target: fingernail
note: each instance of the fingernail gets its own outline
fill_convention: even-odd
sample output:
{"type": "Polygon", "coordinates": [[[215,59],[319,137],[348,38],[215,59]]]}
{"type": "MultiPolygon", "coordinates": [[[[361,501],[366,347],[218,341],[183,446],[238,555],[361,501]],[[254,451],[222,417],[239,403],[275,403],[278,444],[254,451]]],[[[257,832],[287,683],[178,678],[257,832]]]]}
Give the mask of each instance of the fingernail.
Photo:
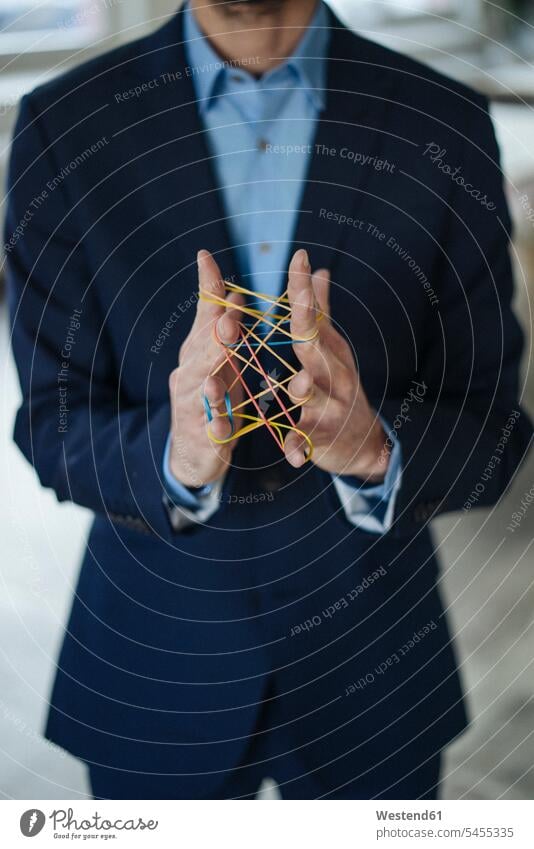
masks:
{"type": "Polygon", "coordinates": [[[306,250],[302,248],[302,254],[301,254],[303,265],[308,269],[312,268],[311,267],[308,254],[306,250]]]}
{"type": "Polygon", "coordinates": [[[292,258],[291,263],[292,266],[301,264],[307,266],[309,265],[309,260],[307,252],[305,249],[299,249],[292,258]]]}
{"type": "Polygon", "coordinates": [[[299,468],[303,466],[305,462],[306,458],[304,452],[300,451],[296,452],[294,452],[293,456],[296,469],[297,468],[299,468]]]}
{"type": "Polygon", "coordinates": [[[198,263],[203,259],[209,255],[208,251],[204,249],[202,249],[198,251],[197,256],[197,261],[198,263]]]}

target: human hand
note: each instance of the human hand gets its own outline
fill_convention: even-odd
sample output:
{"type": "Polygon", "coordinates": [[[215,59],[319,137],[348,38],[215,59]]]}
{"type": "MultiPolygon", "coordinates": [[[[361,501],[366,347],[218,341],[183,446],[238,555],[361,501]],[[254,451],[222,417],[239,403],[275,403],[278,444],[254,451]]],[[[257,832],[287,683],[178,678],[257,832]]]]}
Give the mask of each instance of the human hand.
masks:
{"type": "MultiPolygon", "coordinates": [[[[193,325],[180,350],[178,367],[170,374],[169,389],[171,405],[171,434],[170,469],[174,477],[185,486],[200,487],[220,478],[229,466],[237,440],[220,446],[209,439],[208,428],[216,439],[226,439],[231,433],[231,424],[225,413],[225,395],[236,376],[229,366],[223,366],[214,377],[212,373],[225,359],[224,351],[215,338],[215,329],[222,343],[231,344],[238,339],[239,306],[244,302],[240,295],[231,294],[226,297],[224,282],[218,265],[208,251],[199,251],[198,258],[199,292],[227,300],[227,304],[235,304],[236,309],[227,309],[221,304],[215,304],[199,299],[193,325]],[[207,428],[203,396],[209,401],[214,418],[207,428]]],[[[237,384],[230,392],[232,406],[239,404],[242,399],[242,388],[237,384]]],[[[237,430],[240,424],[237,419],[234,423],[237,430]]]]}
{"type": "MultiPolygon", "coordinates": [[[[320,468],[333,474],[352,475],[375,482],[383,481],[388,466],[389,452],[386,435],[364,392],[350,346],[331,323],[329,302],[330,274],[325,268],[312,274],[307,252],[300,249],[293,257],[289,268],[288,295],[291,307],[291,332],[294,338],[312,340],[294,343],[294,349],[302,368],[289,383],[288,390],[294,400],[307,399],[302,406],[299,427],[311,438],[314,447],[313,462],[320,468]],[[318,322],[319,309],[324,317],[318,322]]],[[[285,453],[289,463],[298,469],[306,460],[306,441],[292,430],[285,439],[285,453]]]]}

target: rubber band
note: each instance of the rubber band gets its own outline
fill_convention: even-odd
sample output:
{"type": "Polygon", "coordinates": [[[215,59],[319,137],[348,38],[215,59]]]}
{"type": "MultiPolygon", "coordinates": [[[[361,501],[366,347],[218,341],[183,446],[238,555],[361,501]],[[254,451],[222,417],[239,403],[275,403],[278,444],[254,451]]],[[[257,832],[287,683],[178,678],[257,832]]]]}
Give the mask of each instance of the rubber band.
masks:
{"type": "MultiPolygon", "coordinates": [[[[226,344],[220,339],[215,326],[214,331],[215,338],[224,353],[224,358],[212,373],[213,377],[228,365],[235,374],[225,395],[225,412],[217,415],[227,417],[231,425],[231,433],[223,439],[215,437],[208,427],[208,435],[211,441],[219,445],[225,445],[261,427],[266,427],[283,453],[288,432],[295,432],[306,445],[306,462],[312,458],[313,444],[309,436],[299,428],[292,414],[306,403],[310,398],[298,399],[291,398],[288,388],[289,383],[297,371],[275,348],[315,341],[319,332],[318,326],[310,337],[296,337],[291,332],[291,305],[286,291],[278,299],[263,293],[253,292],[235,283],[225,281],[226,294],[237,293],[249,299],[245,305],[238,306],[213,293],[199,292],[200,300],[240,312],[247,320],[239,321],[239,336],[236,342],[226,344]],[[257,354],[262,348],[269,352],[286,372],[285,376],[275,377],[265,371],[257,354]],[[262,378],[262,389],[254,394],[245,378],[250,369],[262,378]],[[244,399],[233,406],[231,400],[231,392],[238,384],[242,387],[244,399]],[[268,416],[261,402],[267,397],[276,410],[268,416]],[[270,305],[267,310],[252,305],[262,303],[270,305]]],[[[208,400],[204,395],[204,406],[208,423],[213,422],[214,415],[208,400]]],[[[323,319],[323,314],[317,310],[316,321],[323,319]]]]}
{"type": "MultiPolygon", "coordinates": [[[[230,393],[226,391],[224,400],[226,411],[225,415],[228,417],[231,427],[231,432],[227,439],[229,440],[233,438],[235,428],[234,425],[234,418],[231,400],[230,393]]],[[[210,403],[206,395],[204,395],[203,398],[204,407],[208,423],[212,422],[214,418],[210,403]]],[[[214,442],[218,441],[211,434],[210,437],[214,442]]]]}
{"type": "MultiPolygon", "coordinates": [[[[225,281],[225,289],[227,293],[236,293],[248,296],[253,295],[257,301],[263,301],[286,311],[286,313],[281,315],[254,308],[249,305],[240,306],[239,311],[269,325],[287,336],[291,342],[310,342],[318,337],[318,327],[311,337],[300,338],[294,336],[282,325],[291,323],[291,307],[286,291],[278,299],[263,293],[254,293],[249,290],[234,283],[225,281]]],[[[230,309],[236,309],[235,304],[228,304],[226,299],[212,293],[207,293],[200,291],[199,296],[200,300],[230,309]]],[[[322,312],[318,311],[317,316],[317,322],[323,318],[322,312]]]]}

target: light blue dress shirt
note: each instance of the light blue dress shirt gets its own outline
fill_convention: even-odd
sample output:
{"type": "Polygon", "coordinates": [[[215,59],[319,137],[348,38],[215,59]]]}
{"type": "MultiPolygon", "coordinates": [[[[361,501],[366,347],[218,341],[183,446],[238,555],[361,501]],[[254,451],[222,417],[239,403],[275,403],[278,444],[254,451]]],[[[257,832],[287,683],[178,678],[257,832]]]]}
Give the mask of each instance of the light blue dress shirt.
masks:
{"type": "MultiPolygon", "coordinates": [[[[200,30],[193,14],[187,5],[184,15],[185,47],[189,65],[185,72],[192,77],[200,115],[206,129],[215,174],[222,193],[229,231],[234,245],[243,286],[277,297],[283,289],[303,191],[312,156],[317,121],[326,101],[326,79],[329,38],[328,17],[325,7],[321,1],[311,23],[289,60],[257,79],[247,69],[247,65],[224,62],[215,52],[200,30]]],[[[356,487],[334,476],[333,481],[346,514],[352,523],[370,532],[381,533],[389,528],[393,516],[395,496],[401,481],[401,448],[394,432],[384,425],[391,436],[393,447],[385,480],[381,485],[356,487]]],[[[194,494],[176,481],[169,469],[169,442],[164,461],[164,477],[168,496],[175,505],[190,511],[195,521],[206,521],[218,508],[221,483],[194,494]]],[[[253,69],[254,60],[252,56],[248,64],[253,69]]]]}

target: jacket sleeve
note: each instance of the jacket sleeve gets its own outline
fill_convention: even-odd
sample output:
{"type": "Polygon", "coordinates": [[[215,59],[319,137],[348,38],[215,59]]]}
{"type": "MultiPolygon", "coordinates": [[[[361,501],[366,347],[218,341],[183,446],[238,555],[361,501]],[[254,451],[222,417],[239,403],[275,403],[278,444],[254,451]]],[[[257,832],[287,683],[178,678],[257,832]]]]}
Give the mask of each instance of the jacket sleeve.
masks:
{"type": "Polygon", "coordinates": [[[163,453],[170,420],[169,403],[133,405],[121,396],[117,367],[99,303],[92,288],[89,265],[84,254],[83,234],[78,233],[62,182],[53,179],[61,172],[30,96],[23,99],[13,142],[9,173],[5,245],[13,347],[23,394],[15,425],[15,441],[36,470],[42,484],[53,489],[59,500],[70,500],[139,531],[152,532],[169,540],[173,534],[163,500],[161,473],[163,453]]]}
{"type": "Polygon", "coordinates": [[[412,534],[432,517],[444,512],[494,505],[503,494],[528,449],[532,438],[532,425],[520,405],[519,369],[523,342],[522,334],[512,310],[513,278],[509,251],[511,223],[504,193],[499,153],[486,102],[481,97],[462,136],[461,171],[448,175],[452,188],[447,198],[436,196],[436,202],[448,204],[448,229],[439,248],[440,257],[432,284],[439,297],[427,334],[419,349],[420,367],[416,384],[407,385],[404,397],[388,398],[379,411],[395,428],[403,450],[402,485],[398,493],[392,532],[397,535],[412,534]]]}

